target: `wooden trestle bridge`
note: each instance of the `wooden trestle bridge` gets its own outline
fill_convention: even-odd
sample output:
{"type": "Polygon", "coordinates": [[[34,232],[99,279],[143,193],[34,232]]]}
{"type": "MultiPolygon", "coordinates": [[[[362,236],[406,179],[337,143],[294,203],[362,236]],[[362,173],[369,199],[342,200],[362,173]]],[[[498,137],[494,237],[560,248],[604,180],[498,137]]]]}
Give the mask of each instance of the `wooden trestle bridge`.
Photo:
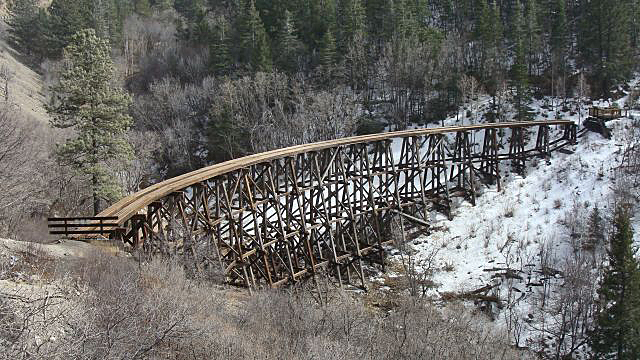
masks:
{"type": "Polygon", "coordinates": [[[402,131],[360,136],[291,147],[252,155],[207,167],[154,185],[121,200],[101,213],[96,219],[113,220],[108,224],[101,220],[100,231],[111,226],[110,235],[147,254],[179,254],[198,271],[222,272],[227,282],[252,288],[264,286],[276,287],[312,278],[322,270],[340,283],[365,287],[363,260],[384,264],[384,246],[390,242],[389,223],[392,218],[400,216],[409,221],[425,224],[429,222],[429,213],[434,209],[450,216],[452,197],[463,196],[475,205],[476,187],[483,183],[495,183],[500,191],[500,164],[506,161],[516,172],[524,172],[526,162],[535,156],[548,157],[552,151],[576,142],[576,125],[570,121],[557,120],[537,122],[513,122],[402,131]]]}

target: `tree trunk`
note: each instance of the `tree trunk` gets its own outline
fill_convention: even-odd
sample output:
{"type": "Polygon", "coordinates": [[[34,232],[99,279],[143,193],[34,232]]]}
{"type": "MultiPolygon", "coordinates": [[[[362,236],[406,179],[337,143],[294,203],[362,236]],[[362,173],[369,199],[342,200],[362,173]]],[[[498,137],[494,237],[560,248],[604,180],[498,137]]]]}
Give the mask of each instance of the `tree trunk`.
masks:
{"type": "Polygon", "coordinates": [[[95,173],[92,177],[92,182],[93,202],[94,216],[98,215],[100,211],[100,201],[99,196],[97,192],[98,181],[97,176],[95,173]]]}
{"type": "MultiPolygon", "coordinates": [[[[92,186],[93,204],[94,216],[97,216],[100,211],[100,201],[98,193],[98,175],[94,172],[92,175],[92,186]]],[[[95,137],[95,135],[92,135],[92,143],[93,147],[92,148],[95,156],[97,145],[97,143],[95,137]]],[[[95,119],[93,119],[94,124],[95,123],[95,119]]]]}

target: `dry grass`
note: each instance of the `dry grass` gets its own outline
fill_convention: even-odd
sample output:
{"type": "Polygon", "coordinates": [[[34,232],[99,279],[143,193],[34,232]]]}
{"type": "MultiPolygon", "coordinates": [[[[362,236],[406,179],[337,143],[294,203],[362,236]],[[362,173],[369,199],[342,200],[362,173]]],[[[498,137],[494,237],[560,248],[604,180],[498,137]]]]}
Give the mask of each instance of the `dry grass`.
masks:
{"type": "Polygon", "coordinates": [[[189,280],[179,264],[171,261],[153,261],[147,264],[138,264],[130,260],[97,253],[57,268],[58,277],[48,285],[52,289],[46,296],[41,293],[3,294],[0,309],[0,357],[15,359],[37,358],[42,359],[91,358],[117,359],[211,359],[220,358],[257,359],[405,359],[430,358],[463,359],[510,359],[518,356],[497,332],[493,332],[483,320],[456,306],[438,309],[428,302],[400,296],[378,301],[383,304],[373,311],[374,301],[369,297],[362,298],[337,290],[320,297],[307,290],[299,290],[295,293],[283,291],[265,291],[248,298],[209,284],[189,280]]]}

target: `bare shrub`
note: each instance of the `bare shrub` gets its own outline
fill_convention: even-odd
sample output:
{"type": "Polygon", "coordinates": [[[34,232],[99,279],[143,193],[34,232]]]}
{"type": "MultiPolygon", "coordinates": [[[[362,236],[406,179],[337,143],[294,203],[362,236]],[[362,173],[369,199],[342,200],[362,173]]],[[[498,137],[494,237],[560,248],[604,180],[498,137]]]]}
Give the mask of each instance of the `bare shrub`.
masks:
{"type": "Polygon", "coordinates": [[[504,217],[508,218],[512,218],[514,216],[515,210],[515,205],[512,203],[514,202],[508,201],[503,207],[503,213],[504,217]]]}
{"type": "MultiPolygon", "coordinates": [[[[161,49],[166,48],[175,43],[176,29],[175,24],[170,15],[167,19],[146,17],[143,18],[134,14],[125,19],[123,32],[124,36],[123,42],[124,76],[130,76],[139,70],[137,65],[140,63],[147,64],[146,60],[151,54],[156,55],[156,51],[161,49]]],[[[142,72],[144,73],[149,70],[142,66],[142,72]]]]}
{"type": "Polygon", "coordinates": [[[0,359],[26,359],[31,358],[54,359],[70,358],[77,356],[77,352],[64,341],[65,333],[64,323],[66,319],[78,315],[78,309],[73,301],[69,301],[69,294],[66,289],[54,283],[43,287],[35,287],[27,285],[21,285],[10,289],[6,288],[0,289],[0,359]]]}
{"type": "Polygon", "coordinates": [[[134,158],[119,171],[117,172],[117,176],[126,194],[135,192],[151,185],[157,176],[155,166],[154,155],[162,146],[160,142],[158,134],[152,131],[131,131],[127,136],[127,142],[132,145],[134,153],[134,158]]]}
{"type": "Polygon", "coordinates": [[[46,211],[46,182],[42,174],[42,164],[46,162],[46,153],[43,144],[39,142],[38,135],[44,132],[43,128],[38,123],[19,117],[13,104],[1,104],[0,109],[0,158],[0,218],[0,236],[11,236],[24,219],[32,215],[46,211]]]}
{"type": "Polygon", "coordinates": [[[256,345],[264,358],[297,359],[337,358],[346,359],[386,359],[390,358],[401,359],[433,358],[450,359],[503,359],[516,357],[515,351],[510,349],[497,334],[488,331],[482,319],[472,316],[461,307],[453,306],[439,311],[428,302],[414,301],[403,302],[383,319],[364,308],[360,302],[355,301],[345,294],[336,293],[325,306],[320,306],[303,294],[292,296],[285,294],[263,293],[250,299],[250,303],[242,319],[244,334],[254,334],[248,338],[258,341],[256,345]]]}
{"type": "Polygon", "coordinates": [[[0,304],[0,354],[10,359],[43,358],[55,359],[82,358],[120,359],[155,358],[200,359],[204,358],[273,359],[307,359],[330,358],[351,359],[426,358],[469,359],[511,359],[516,355],[500,334],[489,330],[483,319],[473,316],[461,307],[436,308],[428,302],[412,300],[398,303],[390,313],[380,314],[365,306],[360,299],[339,290],[326,293],[320,303],[311,291],[302,289],[294,293],[279,291],[264,291],[249,298],[210,287],[204,283],[187,280],[181,266],[174,262],[155,260],[149,263],[137,264],[128,259],[96,254],[58,268],[59,277],[47,287],[47,292],[26,294],[2,293],[0,304]]]}
{"type": "MultiPolygon", "coordinates": [[[[154,165],[160,170],[162,176],[171,177],[205,166],[205,159],[203,153],[205,146],[205,140],[201,133],[204,125],[208,120],[208,114],[211,103],[218,86],[217,81],[210,77],[204,77],[198,84],[184,85],[175,77],[166,77],[154,82],[150,86],[149,93],[138,97],[132,111],[135,121],[137,134],[132,135],[133,140],[138,139],[139,145],[136,149],[137,155],[152,156],[154,165]],[[149,142],[155,141],[156,147],[149,142]]],[[[139,167],[143,172],[151,170],[153,164],[147,164],[144,160],[140,160],[139,167]]]]}
{"type": "Polygon", "coordinates": [[[332,139],[347,136],[355,132],[357,108],[354,96],[345,89],[335,89],[331,92],[315,91],[306,87],[303,79],[290,77],[281,73],[258,73],[253,77],[248,77],[227,81],[221,85],[220,90],[213,102],[210,126],[212,137],[210,156],[227,159],[288,146],[332,139]]]}
{"type": "Polygon", "coordinates": [[[555,199],[553,203],[553,208],[556,209],[560,209],[563,205],[563,203],[561,199],[555,199]]]}

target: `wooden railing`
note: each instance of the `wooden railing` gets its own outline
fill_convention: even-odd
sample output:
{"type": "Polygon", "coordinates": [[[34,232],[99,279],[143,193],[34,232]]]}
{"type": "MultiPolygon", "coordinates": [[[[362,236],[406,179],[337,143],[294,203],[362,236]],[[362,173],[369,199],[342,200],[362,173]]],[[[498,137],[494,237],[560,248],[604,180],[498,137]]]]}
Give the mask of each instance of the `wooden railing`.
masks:
{"type": "Polygon", "coordinates": [[[87,236],[96,236],[98,235],[109,236],[115,233],[119,225],[117,222],[118,217],[114,216],[99,216],[95,217],[64,217],[60,218],[52,217],[47,219],[48,223],[49,233],[53,235],[63,235],[68,237],[80,235],[87,236]]]}
{"type": "Polygon", "coordinates": [[[601,119],[610,120],[619,118],[623,116],[628,116],[628,111],[623,109],[617,108],[605,108],[593,107],[589,109],[589,116],[595,117],[601,119]]]}

